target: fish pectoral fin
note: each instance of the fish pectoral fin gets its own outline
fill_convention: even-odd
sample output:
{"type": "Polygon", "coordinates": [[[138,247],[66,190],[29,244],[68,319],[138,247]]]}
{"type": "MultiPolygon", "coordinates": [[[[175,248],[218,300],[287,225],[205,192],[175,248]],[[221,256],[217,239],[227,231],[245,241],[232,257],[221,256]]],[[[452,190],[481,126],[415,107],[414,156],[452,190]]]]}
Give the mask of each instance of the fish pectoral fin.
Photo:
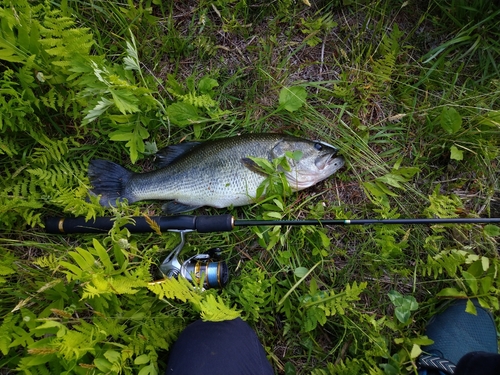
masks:
{"type": "Polygon", "coordinates": [[[256,162],[249,158],[242,158],[241,161],[244,166],[248,169],[265,177],[268,177],[268,175],[256,162]]]}
{"type": "Polygon", "coordinates": [[[194,205],[189,205],[181,203],[174,201],[168,201],[168,202],[163,205],[162,204],[162,209],[165,214],[177,214],[185,212],[194,210],[200,207],[202,207],[202,205],[192,206],[194,205]]]}
{"type": "Polygon", "coordinates": [[[158,151],[155,156],[156,157],[155,161],[158,168],[164,167],[170,164],[182,156],[201,144],[203,142],[187,142],[179,144],[168,146],[158,151]]]}

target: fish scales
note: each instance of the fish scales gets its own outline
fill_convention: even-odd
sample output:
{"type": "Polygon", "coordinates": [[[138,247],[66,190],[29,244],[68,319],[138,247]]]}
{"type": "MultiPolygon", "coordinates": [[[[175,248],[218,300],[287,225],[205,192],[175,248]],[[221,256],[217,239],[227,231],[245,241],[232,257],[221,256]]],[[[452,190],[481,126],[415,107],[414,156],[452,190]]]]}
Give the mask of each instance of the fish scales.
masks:
{"type": "Polygon", "coordinates": [[[181,202],[189,200],[192,205],[205,205],[209,204],[214,207],[225,207],[231,204],[242,205],[251,203],[255,197],[255,193],[259,185],[264,181],[265,177],[246,168],[240,159],[247,156],[271,159],[271,148],[281,138],[271,139],[254,136],[250,138],[235,138],[206,142],[197,147],[194,152],[189,152],[165,168],[160,170],[142,174],[137,174],[132,177],[128,193],[139,200],[155,199],[166,200],[175,200],[181,202]]]}

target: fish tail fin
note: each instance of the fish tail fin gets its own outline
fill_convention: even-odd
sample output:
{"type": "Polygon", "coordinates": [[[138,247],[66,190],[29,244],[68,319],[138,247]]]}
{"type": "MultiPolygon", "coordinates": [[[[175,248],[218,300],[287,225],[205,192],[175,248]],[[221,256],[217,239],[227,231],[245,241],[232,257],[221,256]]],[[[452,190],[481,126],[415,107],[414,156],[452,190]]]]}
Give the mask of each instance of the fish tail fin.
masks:
{"type": "Polygon", "coordinates": [[[89,162],[88,170],[88,174],[92,187],[91,194],[96,195],[100,195],[100,204],[104,206],[116,206],[117,200],[127,199],[130,204],[135,201],[134,197],[127,193],[127,186],[134,173],[115,163],[105,160],[96,159],[89,162]]]}

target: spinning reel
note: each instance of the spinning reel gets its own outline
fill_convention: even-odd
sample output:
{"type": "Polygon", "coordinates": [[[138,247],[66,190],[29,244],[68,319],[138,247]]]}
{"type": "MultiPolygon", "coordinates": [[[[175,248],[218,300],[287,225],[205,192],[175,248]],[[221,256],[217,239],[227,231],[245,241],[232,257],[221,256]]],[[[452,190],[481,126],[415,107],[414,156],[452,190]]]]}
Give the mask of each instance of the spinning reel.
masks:
{"type": "Polygon", "coordinates": [[[193,283],[198,283],[203,279],[203,287],[207,289],[210,288],[222,288],[227,284],[229,276],[228,268],[226,262],[221,259],[221,250],[217,248],[210,249],[207,253],[195,255],[189,258],[184,262],[180,261],[178,257],[186,242],[185,238],[185,234],[193,230],[170,230],[180,234],[181,241],[167,257],[160,266],[159,269],[164,277],[176,277],[181,276],[193,283]]]}

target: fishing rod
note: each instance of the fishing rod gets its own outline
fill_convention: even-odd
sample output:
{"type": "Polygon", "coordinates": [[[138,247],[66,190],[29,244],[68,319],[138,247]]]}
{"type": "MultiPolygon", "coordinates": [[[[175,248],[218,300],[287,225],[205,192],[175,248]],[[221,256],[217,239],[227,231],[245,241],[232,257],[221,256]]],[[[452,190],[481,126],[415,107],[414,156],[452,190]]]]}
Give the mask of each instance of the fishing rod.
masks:
{"type": "MultiPolygon", "coordinates": [[[[158,267],[156,272],[152,272],[156,280],[181,276],[198,285],[202,283],[204,288],[223,288],[228,281],[229,275],[228,267],[225,261],[221,259],[221,252],[220,248],[214,248],[203,254],[198,254],[189,258],[183,262],[178,258],[185,244],[186,233],[197,231],[202,233],[231,231],[237,227],[262,226],[296,226],[311,225],[315,226],[338,225],[386,225],[395,224],[418,225],[447,224],[475,224],[500,223],[500,218],[470,218],[396,219],[364,219],[342,220],[333,219],[283,220],[240,220],[228,214],[214,216],[204,215],[152,216],[154,217],[142,216],[132,217],[132,222],[124,225],[131,233],[143,233],[168,231],[180,233],[180,242],[158,267]]],[[[105,233],[112,229],[114,222],[114,217],[101,217],[88,221],[83,217],[72,218],[56,217],[50,217],[45,220],[45,228],[48,233],[57,234],[86,233],[105,233]]]]}
{"type": "MultiPolygon", "coordinates": [[[[221,215],[196,215],[158,216],[140,216],[132,217],[133,222],[123,226],[133,233],[146,233],[158,231],[183,231],[197,231],[201,233],[220,232],[226,232],[231,231],[237,227],[264,226],[317,226],[338,225],[342,226],[355,225],[393,225],[397,224],[408,225],[462,224],[500,224],[500,218],[430,218],[398,219],[350,219],[345,220],[333,219],[278,220],[260,220],[238,219],[228,213],[221,215]]],[[[54,234],[89,233],[105,233],[113,227],[114,217],[100,217],[93,220],[86,221],[84,217],[69,218],[59,217],[50,217],[45,220],[46,232],[54,234]]]]}

